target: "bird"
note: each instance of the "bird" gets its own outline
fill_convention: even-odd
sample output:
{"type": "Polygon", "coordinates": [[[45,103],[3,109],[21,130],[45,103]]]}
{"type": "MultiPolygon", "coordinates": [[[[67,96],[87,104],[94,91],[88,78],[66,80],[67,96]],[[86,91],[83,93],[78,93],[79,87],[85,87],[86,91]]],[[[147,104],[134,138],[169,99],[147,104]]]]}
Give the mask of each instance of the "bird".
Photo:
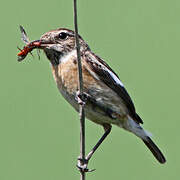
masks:
{"type": "MultiPolygon", "coordinates": [[[[135,135],[142,140],[158,161],[158,162],[162,164],[166,162],[165,156],[151,138],[151,134],[142,128],[143,121],[137,113],[133,102],[131,98],[117,74],[113,70],[103,59],[91,51],[90,47],[82,37],[78,34],[80,49],[80,54],[82,67],[83,85],[83,97],[86,101],[84,106],[86,118],[103,127],[105,131],[102,137],[88,155],[86,159],[88,161],[99,146],[111,131],[112,125],[115,125],[135,135]]],[[[50,62],[54,79],[59,90],[63,97],[73,106],[76,111],[79,111],[79,106],[77,98],[78,86],[78,78],[77,57],[75,37],[75,32],[66,28],[60,28],[44,33],[40,38],[38,47],[44,51],[47,58],[50,62]]]]}

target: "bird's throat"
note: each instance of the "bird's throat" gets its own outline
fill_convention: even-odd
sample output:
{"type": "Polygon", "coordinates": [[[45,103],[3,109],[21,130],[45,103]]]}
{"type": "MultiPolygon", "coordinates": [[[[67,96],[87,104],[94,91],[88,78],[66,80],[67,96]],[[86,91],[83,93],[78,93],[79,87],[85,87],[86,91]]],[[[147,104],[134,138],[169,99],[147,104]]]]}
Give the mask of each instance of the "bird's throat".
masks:
{"type": "Polygon", "coordinates": [[[57,51],[52,49],[44,49],[44,51],[48,59],[52,65],[59,65],[60,64],[60,60],[63,55],[63,53],[57,51]]]}
{"type": "Polygon", "coordinates": [[[54,65],[59,65],[61,63],[65,63],[72,58],[75,59],[77,58],[76,51],[75,49],[69,52],[64,53],[60,52],[50,49],[45,49],[44,51],[47,57],[53,66],[54,65]]]}

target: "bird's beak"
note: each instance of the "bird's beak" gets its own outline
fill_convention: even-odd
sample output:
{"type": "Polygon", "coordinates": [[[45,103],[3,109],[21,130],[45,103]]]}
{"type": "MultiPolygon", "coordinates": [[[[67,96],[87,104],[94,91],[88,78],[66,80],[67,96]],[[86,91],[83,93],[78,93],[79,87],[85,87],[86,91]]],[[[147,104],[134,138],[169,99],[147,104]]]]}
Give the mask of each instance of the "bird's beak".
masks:
{"type": "Polygon", "coordinates": [[[38,40],[32,41],[32,45],[33,44],[35,48],[44,49],[48,47],[51,43],[43,40],[44,39],[42,39],[38,40]],[[37,46],[36,47],[36,45],[37,45],[37,46]]]}
{"type": "Polygon", "coordinates": [[[34,49],[38,49],[36,48],[40,49],[44,49],[47,48],[53,44],[54,43],[49,42],[51,41],[45,41],[47,40],[39,39],[41,40],[36,40],[32,41],[27,45],[33,48],[34,49]]]}

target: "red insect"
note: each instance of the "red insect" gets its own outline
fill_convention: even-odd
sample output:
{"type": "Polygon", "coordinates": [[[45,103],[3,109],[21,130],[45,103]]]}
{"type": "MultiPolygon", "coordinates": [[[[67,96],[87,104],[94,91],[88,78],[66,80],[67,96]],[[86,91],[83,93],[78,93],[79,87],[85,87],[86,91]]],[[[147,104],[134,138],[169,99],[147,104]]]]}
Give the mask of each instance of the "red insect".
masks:
{"type": "Polygon", "coordinates": [[[21,51],[17,54],[18,56],[18,61],[22,61],[27,55],[28,53],[32,53],[30,52],[35,48],[37,48],[41,46],[41,44],[40,40],[37,40],[30,42],[29,38],[28,38],[26,33],[23,27],[21,26],[20,25],[21,37],[22,41],[26,44],[27,44],[22,50],[19,48],[17,48],[21,51]]]}

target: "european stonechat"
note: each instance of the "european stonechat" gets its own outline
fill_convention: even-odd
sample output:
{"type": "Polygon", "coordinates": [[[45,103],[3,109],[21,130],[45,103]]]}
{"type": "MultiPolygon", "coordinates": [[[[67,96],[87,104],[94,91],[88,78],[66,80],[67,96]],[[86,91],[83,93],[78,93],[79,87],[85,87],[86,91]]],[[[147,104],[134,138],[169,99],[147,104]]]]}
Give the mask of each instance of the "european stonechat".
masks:
{"type": "MultiPolygon", "coordinates": [[[[136,112],[135,107],[123,84],[120,80],[118,76],[102,58],[93,53],[87,43],[79,36],[80,49],[82,66],[83,82],[84,95],[86,99],[85,110],[85,114],[87,118],[95,123],[104,126],[105,132],[100,140],[88,155],[86,160],[89,160],[93,153],[111,131],[111,124],[116,125],[134,134],[141,139],[160,163],[165,163],[166,161],[163,154],[151,139],[149,133],[143,129],[141,125],[143,122],[139,115],[136,112]]],[[[66,100],[74,107],[76,111],[79,111],[79,106],[77,101],[78,83],[77,55],[75,41],[75,35],[74,31],[64,28],[59,28],[59,29],[50,31],[41,36],[40,40],[30,42],[18,55],[20,60],[24,59],[28,52],[32,51],[34,48],[43,49],[47,57],[51,64],[53,76],[59,90],[66,100]]],[[[24,35],[22,39],[26,40],[24,30],[24,35]]],[[[20,30],[23,34],[23,29],[20,30]]]]}

